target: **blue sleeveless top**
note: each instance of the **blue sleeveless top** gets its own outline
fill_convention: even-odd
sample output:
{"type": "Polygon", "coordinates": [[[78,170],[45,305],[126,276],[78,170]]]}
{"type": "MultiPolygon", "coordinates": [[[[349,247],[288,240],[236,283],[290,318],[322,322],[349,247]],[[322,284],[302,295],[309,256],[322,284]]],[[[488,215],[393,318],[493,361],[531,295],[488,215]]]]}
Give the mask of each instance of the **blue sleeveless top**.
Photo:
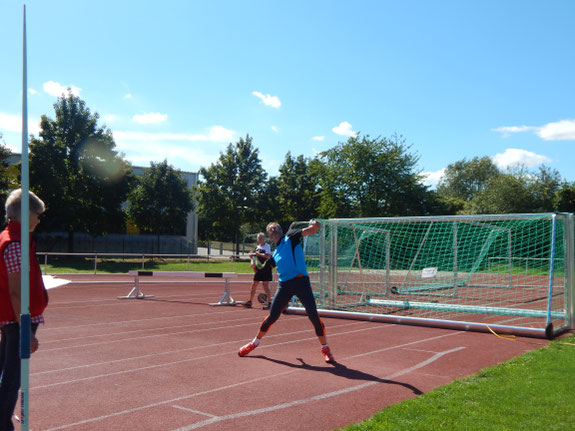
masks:
{"type": "Polygon", "coordinates": [[[302,229],[294,229],[296,230],[291,230],[281,239],[273,253],[272,256],[276,264],[280,282],[284,282],[293,279],[299,275],[306,276],[308,275],[303,251],[301,244],[302,234],[301,236],[302,229]]]}

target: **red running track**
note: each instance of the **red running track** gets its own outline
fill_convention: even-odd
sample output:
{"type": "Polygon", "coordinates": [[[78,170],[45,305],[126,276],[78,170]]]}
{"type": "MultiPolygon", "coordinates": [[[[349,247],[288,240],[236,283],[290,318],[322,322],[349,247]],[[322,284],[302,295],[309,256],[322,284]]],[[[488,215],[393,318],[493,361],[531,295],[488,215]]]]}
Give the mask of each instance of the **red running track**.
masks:
{"type": "MultiPolygon", "coordinates": [[[[116,297],[128,294],[134,284],[132,278],[124,275],[97,276],[69,276],[74,282],[50,291],[51,302],[45,314],[46,322],[38,331],[40,349],[31,359],[30,426],[31,431],[82,430],[114,431],[219,430],[331,430],[367,419],[384,407],[413,397],[546,344],[545,340],[505,340],[494,335],[390,324],[333,319],[324,319],[330,346],[338,362],[332,366],[323,362],[312,325],[305,316],[283,315],[255,351],[245,358],[237,357],[238,348],[253,338],[266,313],[259,306],[249,310],[241,306],[208,306],[222,296],[224,283],[216,281],[181,283],[141,282],[143,293],[156,295],[153,299],[121,300],[116,297]]],[[[236,300],[246,300],[250,276],[231,283],[232,295],[236,300]]]]}

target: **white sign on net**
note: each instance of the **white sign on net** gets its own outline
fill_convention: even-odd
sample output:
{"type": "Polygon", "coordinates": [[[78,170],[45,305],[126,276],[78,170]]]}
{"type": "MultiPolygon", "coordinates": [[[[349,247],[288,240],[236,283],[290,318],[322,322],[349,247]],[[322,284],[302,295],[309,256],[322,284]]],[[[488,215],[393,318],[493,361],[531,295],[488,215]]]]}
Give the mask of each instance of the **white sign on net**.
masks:
{"type": "Polygon", "coordinates": [[[437,268],[435,267],[428,267],[430,268],[425,268],[422,270],[422,274],[421,277],[424,278],[434,278],[437,274],[437,268]]]}

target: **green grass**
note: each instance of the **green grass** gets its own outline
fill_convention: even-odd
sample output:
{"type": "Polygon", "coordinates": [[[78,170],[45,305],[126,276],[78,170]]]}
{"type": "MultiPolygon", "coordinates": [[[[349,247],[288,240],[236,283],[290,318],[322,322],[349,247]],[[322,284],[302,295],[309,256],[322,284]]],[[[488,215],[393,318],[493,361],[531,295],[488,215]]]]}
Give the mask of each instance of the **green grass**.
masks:
{"type": "Polygon", "coordinates": [[[344,428],[345,431],[386,430],[426,430],[464,430],[468,431],[503,430],[575,430],[575,334],[564,339],[552,341],[548,346],[522,355],[502,364],[485,369],[472,376],[458,380],[413,399],[386,408],[365,422],[344,428]]]}
{"type": "MultiPolygon", "coordinates": [[[[126,273],[131,270],[181,271],[202,272],[223,272],[252,273],[253,271],[248,262],[242,261],[236,261],[232,262],[225,260],[193,260],[188,263],[186,260],[164,259],[146,259],[143,268],[141,259],[100,259],[99,257],[96,268],[96,273],[126,273]]],[[[46,266],[41,262],[42,271],[46,274],[65,273],[94,273],[94,258],[52,258],[46,266]]]]}

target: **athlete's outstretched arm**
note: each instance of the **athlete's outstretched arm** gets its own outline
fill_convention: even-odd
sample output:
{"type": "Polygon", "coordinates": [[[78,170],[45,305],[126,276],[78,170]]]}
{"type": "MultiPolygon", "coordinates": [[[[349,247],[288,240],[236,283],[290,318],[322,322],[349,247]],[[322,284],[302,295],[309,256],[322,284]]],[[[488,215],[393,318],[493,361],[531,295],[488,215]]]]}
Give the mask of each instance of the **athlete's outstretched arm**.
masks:
{"type": "Polygon", "coordinates": [[[302,230],[302,236],[305,236],[314,234],[318,232],[320,227],[320,223],[317,220],[313,219],[310,221],[310,225],[302,230]]]}

